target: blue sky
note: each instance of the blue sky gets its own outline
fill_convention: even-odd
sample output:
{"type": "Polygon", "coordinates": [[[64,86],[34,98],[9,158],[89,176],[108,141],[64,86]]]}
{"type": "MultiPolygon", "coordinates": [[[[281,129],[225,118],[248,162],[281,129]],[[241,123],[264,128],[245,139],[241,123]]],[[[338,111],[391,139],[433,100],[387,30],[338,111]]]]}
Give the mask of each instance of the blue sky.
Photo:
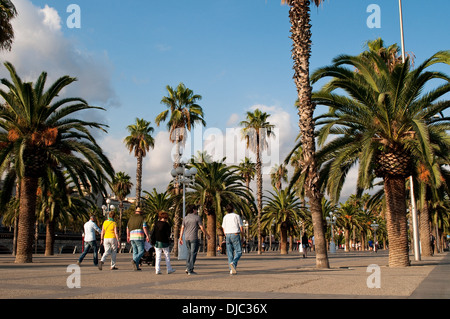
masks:
{"type": "MultiPolygon", "coordinates": [[[[293,106],[296,96],[290,50],[288,6],[282,6],[280,0],[179,0],[167,1],[145,0],[15,0],[20,16],[15,20],[16,40],[11,53],[1,53],[0,59],[11,61],[23,77],[32,80],[43,70],[48,71],[51,79],[67,74],[78,77],[79,81],[66,93],[86,98],[92,104],[105,107],[108,111],[88,115],[109,125],[109,133],[98,137],[110,157],[117,171],[126,171],[133,179],[135,175],[135,159],[127,151],[122,141],[127,134],[126,126],[133,123],[137,117],[151,121],[155,128],[156,147],[144,161],[144,189],[149,190],[154,187],[162,191],[170,179],[171,150],[165,126],[158,128],[154,122],[155,116],[166,108],[160,102],[166,91],[166,85],[175,86],[181,82],[203,97],[199,104],[203,107],[207,126],[199,135],[206,141],[211,130],[225,133],[227,128],[237,127],[247,111],[259,107],[270,114],[279,131],[278,141],[280,161],[292,146],[298,131],[296,111],[293,106]],[[69,28],[65,20],[73,13],[66,10],[72,2],[80,7],[81,28],[69,28]]],[[[330,63],[332,58],[342,53],[357,54],[363,50],[366,41],[382,37],[386,44],[400,43],[400,34],[398,0],[327,0],[318,8],[312,7],[312,42],[311,71],[330,63]],[[380,8],[380,28],[369,28],[366,21],[372,13],[366,10],[372,3],[380,8]]],[[[413,52],[417,64],[439,50],[450,49],[449,40],[450,23],[447,16],[450,11],[450,0],[436,0],[431,6],[424,1],[403,1],[403,10],[406,52],[413,52]]],[[[7,76],[3,67],[0,72],[2,78],[7,76]]],[[[443,72],[450,73],[449,67],[442,67],[443,72]]],[[[347,192],[354,191],[350,182],[347,192]]]]}

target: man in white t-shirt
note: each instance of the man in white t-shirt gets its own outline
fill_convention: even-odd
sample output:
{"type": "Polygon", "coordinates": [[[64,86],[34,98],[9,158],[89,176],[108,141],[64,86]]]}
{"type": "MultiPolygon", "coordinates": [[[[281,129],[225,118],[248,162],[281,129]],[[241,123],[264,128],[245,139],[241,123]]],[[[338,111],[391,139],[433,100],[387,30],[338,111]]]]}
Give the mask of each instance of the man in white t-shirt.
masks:
{"type": "Polygon", "coordinates": [[[101,234],[101,229],[95,224],[96,219],[95,215],[91,215],[89,220],[84,224],[84,249],[77,262],[78,265],[80,265],[87,254],[92,248],[93,252],[93,261],[95,266],[98,266],[98,257],[96,237],[96,232],[101,234]]]}
{"type": "Polygon", "coordinates": [[[226,237],[226,247],[230,272],[231,275],[235,275],[238,261],[242,255],[241,240],[240,236],[243,231],[243,225],[241,217],[234,212],[233,206],[227,205],[226,209],[227,213],[223,219],[222,227],[226,237]]]}

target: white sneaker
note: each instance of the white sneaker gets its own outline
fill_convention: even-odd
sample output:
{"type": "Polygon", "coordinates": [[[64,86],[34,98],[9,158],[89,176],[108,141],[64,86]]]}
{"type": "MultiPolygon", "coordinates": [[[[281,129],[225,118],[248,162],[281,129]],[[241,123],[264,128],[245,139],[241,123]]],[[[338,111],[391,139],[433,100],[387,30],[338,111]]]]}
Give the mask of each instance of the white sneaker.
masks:
{"type": "Polygon", "coordinates": [[[168,270],[167,273],[168,274],[174,273],[176,270],[174,269],[170,269],[172,270],[168,270]]]}
{"type": "Polygon", "coordinates": [[[234,275],[234,274],[238,273],[236,271],[236,269],[233,263],[230,263],[230,269],[231,267],[230,273],[234,275]]]}
{"type": "Polygon", "coordinates": [[[158,275],[162,274],[161,271],[156,271],[157,276],[158,275]]]}

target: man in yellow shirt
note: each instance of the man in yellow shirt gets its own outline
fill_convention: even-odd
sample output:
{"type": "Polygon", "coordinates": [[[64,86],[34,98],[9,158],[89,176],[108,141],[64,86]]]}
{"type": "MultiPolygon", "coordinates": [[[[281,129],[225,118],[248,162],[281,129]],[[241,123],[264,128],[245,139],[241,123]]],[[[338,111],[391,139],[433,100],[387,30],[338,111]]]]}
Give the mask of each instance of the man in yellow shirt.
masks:
{"type": "Polygon", "coordinates": [[[98,269],[102,270],[102,266],[104,263],[108,255],[111,255],[111,270],[117,270],[116,263],[116,256],[119,238],[117,229],[117,225],[114,219],[115,213],[116,212],[112,211],[109,213],[109,217],[103,224],[101,235],[101,240],[100,245],[104,245],[105,251],[98,265],[98,269]]]}

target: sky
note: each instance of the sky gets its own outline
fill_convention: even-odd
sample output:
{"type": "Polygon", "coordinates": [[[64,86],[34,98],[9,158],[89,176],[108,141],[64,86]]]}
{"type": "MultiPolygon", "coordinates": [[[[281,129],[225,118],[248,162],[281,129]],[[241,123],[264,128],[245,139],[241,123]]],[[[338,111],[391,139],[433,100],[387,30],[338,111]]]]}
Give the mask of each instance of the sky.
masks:
{"type": "MultiPolygon", "coordinates": [[[[123,140],[128,134],[127,127],[140,118],[150,121],[154,129],[155,146],[143,160],[143,190],[150,191],[154,188],[163,192],[171,178],[174,146],[170,143],[165,123],[159,127],[155,124],[155,117],[166,108],[160,101],[167,93],[166,86],[176,87],[181,82],[203,98],[198,102],[203,108],[206,127],[198,127],[190,134],[184,155],[187,159],[201,151],[208,151],[216,160],[226,155],[228,164],[238,164],[245,155],[251,157],[239,135],[239,122],[245,119],[246,112],[259,109],[270,114],[269,122],[275,125],[275,136],[263,158],[264,188],[270,189],[270,169],[276,164],[282,163],[294,144],[298,131],[298,115],[294,105],[297,96],[292,69],[289,8],[278,0],[177,0],[167,1],[145,0],[13,0],[19,15],[13,21],[15,37],[11,52],[0,52],[0,60],[12,62],[21,77],[28,81],[35,81],[42,71],[48,72],[48,85],[63,75],[77,76],[77,81],[64,91],[63,95],[85,98],[91,105],[104,107],[105,111],[87,112],[79,116],[109,125],[108,133],[96,133],[97,140],[111,161],[116,171],[126,172],[135,182],[136,158],[126,150],[123,140]]],[[[401,44],[398,0],[325,0],[321,6],[311,8],[312,38],[311,71],[328,64],[339,54],[358,54],[364,50],[366,42],[381,37],[387,45],[395,43],[401,44]]],[[[438,0],[429,5],[427,1],[411,0],[402,2],[406,54],[413,54],[417,65],[438,51],[450,49],[450,23],[448,16],[450,0],[438,0]]],[[[355,191],[355,169],[350,174],[342,193],[342,199],[355,191]]],[[[6,69],[0,65],[0,78],[9,78],[6,69]]],[[[449,65],[433,68],[450,74],[449,65]]],[[[324,110],[319,105],[316,114],[324,110]]],[[[319,82],[313,89],[321,89],[319,82]]]]}

